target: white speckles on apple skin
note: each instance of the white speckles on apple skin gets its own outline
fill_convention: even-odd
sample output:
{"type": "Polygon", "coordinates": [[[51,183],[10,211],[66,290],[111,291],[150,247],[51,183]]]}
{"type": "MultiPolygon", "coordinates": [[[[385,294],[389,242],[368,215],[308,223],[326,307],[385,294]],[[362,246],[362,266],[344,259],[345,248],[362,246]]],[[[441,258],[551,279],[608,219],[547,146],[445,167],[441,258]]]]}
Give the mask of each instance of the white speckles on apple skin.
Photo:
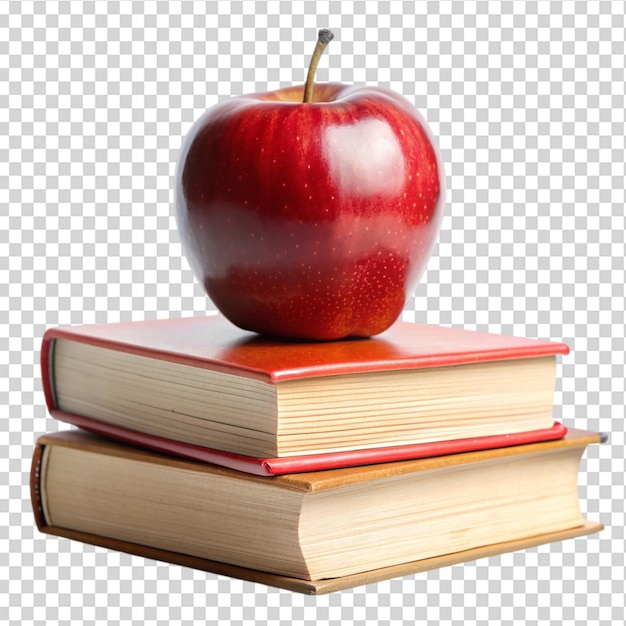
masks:
{"type": "MultiPolygon", "coordinates": [[[[242,263],[223,274],[223,279],[205,279],[204,286],[216,305],[237,325],[247,328],[263,319],[263,327],[256,332],[279,335],[297,322],[295,316],[304,316],[315,339],[331,339],[340,337],[342,332],[357,336],[376,334],[393,322],[404,306],[405,290],[415,271],[407,256],[393,249],[374,244],[374,250],[367,254],[358,255],[344,244],[328,248],[319,238],[307,242],[299,241],[292,247],[275,250],[271,258],[266,255],[263,262],[251,258],[249,263],[242,263]],[[367,326],[365,319],[377,319],[375,326],[367,326]],[[342,324],[333,326],[332,320],[343,319],[342,324]],[[237,299],[241,293],[246,307],[237,299]],[[297,252],[304,246],[307,253],[297,252]],[[229,285],[235,289],[224,289],[229,285]]],[[[290,232],[289,239],[296,239],[296,233],[290,232]]]]}

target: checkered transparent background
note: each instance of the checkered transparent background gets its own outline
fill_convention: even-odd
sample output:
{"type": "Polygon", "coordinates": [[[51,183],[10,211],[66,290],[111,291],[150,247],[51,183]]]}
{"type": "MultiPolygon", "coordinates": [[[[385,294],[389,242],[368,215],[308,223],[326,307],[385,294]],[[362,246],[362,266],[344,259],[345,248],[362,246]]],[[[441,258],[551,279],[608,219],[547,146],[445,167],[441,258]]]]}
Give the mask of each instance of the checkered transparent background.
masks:
{"type": "Polygon", "coordinates": [[[0,4],[0,279],[1,363],[0,622],[12,625],[253,623],[268,624],[487,624],[615,624],[624,619],[624,353],[625,270],[624,169],[625,2],[345,1],[151,1],[119,2],[18,0],[0,4]],[[212,309],[182,257],[172,212],[172,175],[182,137],[204,109],[227,96],[303,82],[317,27],[331,26],[337,34],[320,66],[317,79],[382,85],[403,93],[422,111],[437,136],[447,169],[448,201],[439,243],[421,284],[405,309],[405,319],[565,341],[573,352],[560,360],[556,416],[568,425],[610,432],[610,443],[590,449],[581,468],[580,491],[587,516],[607,524],[602,534],[315,598],[306,597],[40,535],[34,527],[27,485],[31,451],[37,435],[60,427],[46,415],[38,368],[40,338],[48,326],[198,314],[212,309]]]}

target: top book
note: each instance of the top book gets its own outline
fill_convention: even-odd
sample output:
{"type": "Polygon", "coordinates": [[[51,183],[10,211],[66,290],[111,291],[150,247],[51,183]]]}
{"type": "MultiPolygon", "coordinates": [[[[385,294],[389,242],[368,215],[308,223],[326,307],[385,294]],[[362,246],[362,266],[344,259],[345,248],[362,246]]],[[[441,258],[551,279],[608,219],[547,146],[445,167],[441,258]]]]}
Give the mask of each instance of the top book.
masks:
{"type": "Polygon", "coordinates": [[[78,416],[95,426],[108,425],[161,438],[245,455],[283,457],[500,435],[552,428],[557,355],[569,353],[566,344],[399,321],[377,337],[326,342],[279,341],[242,330],[218,315],[48,329],[44,336],[41,353],[44,390],[49,410],[55,418],[75,423],[78,416]]]}

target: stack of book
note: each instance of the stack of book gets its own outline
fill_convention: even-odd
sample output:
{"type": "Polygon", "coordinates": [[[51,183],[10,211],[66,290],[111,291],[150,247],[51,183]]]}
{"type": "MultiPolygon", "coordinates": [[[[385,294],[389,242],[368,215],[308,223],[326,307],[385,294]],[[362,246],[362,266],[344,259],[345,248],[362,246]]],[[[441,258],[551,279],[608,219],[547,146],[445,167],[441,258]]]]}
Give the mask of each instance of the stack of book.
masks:
{"type": "Polygon", "coordinates": [[[42,373],[47,404],[52,417],[78,427],[40,437],[34,450],[31,487],[37,526],[43,532],[148,557],[306,593],[323,593],[600,531],[603,526],[583,519],[577,486],[580,459],[588,445],[601,441],[598,434],[566,428],[552,419],[558,355],[569,352],[565,344],[402,322],[375,338],[316,343],[279,341],[242,331],[218,316],[49,329],[42,342],[42,373]]]}

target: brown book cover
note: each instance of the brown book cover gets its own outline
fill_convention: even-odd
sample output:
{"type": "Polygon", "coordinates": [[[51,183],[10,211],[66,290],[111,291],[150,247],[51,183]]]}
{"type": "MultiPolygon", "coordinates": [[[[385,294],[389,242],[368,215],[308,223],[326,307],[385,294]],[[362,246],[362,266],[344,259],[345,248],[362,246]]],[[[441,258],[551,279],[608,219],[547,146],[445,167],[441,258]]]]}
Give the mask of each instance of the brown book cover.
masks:
{"type": "Polygon", "coordinates": [[[45,436],[39,439],[33,457],[31,481],[31,493],[37,526],[43,532],[145,557],[309,594],[321,594],[433,569],[480,558],[563,540],[601,531],[603,525],[583,520],[577,525],[552,532],[542,533],[417,560],[326,579],[310,580],[244,567],[130,541],[121,540],[79,530],[49,525],[44,510],[41,483],[46,471],[42,466],[43,450],[48,445],[65,446],[139,459],[150,457],[151,461],[165,466],[172,465],[193,467],[194,471],[223,474],[241,480],[262,483],[273,482],[277,487],[309,494],[328,491],[363,481],[374,481],[415,472],[433,470],[453,464],[458,467],[468,463],[486,462],[513,455],[576,447],[582,450],[589,444],[599,442],[601,437],[592,433],[572,431],[562,440],[494,450],[364,467],[357,470],[341,469],[271,478],[262,478],[245,474],[228,469],[190,462],[125,446],[79,431],[71,431],[45,436]]]}

